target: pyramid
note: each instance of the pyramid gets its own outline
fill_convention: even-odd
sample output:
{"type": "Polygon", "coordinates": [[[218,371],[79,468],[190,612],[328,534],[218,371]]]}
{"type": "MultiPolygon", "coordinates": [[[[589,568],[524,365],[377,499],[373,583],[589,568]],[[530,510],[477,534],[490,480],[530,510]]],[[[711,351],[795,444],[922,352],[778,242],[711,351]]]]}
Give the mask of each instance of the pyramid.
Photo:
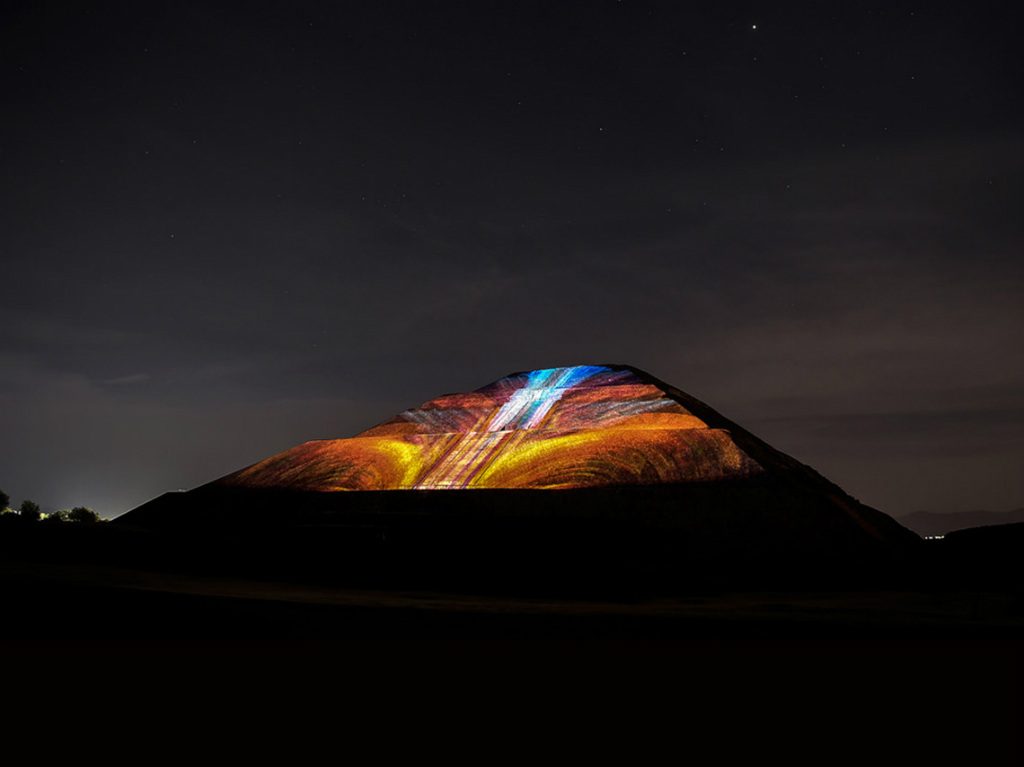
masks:
{"type": "Polygon", "coordinates": [[[645,485],[738,479],[765,471],[760,464],[738,445],[728,429],[709,424],[660,383],[634,368],[609,365],[583,365],[518,372],[471,392],[440,396],[350,438],[310,441],[268,458],[220,480],[226,486],[326,492],[378,490],[561,489],[615,485],[645,485]]]}
{"type": "Polygon", "coordinates": [[[522,578],[553,583],[586,576],[589,580],[658,572],[670,579],[700,571],[700,578],[746,577],[761,584],[769,572],[857,574],[877,572],[879,563],[901,561],[921,540],[885,514],[862,504],[810,467],[777,450],[694,397],[630,365],[571,365],[514,373],[471,392],[441,395],[350,438],[309,441],[187,492],[165,494],[121,516],[117,522],[141,528],[220,531],[266,538],[259,561],[276,561],[290,550],[302,561],[371,572],[404,572],[415,583],[423,573],[445,571],[447,577],[477,579],[483,573],[518,584],[522,578]]]}

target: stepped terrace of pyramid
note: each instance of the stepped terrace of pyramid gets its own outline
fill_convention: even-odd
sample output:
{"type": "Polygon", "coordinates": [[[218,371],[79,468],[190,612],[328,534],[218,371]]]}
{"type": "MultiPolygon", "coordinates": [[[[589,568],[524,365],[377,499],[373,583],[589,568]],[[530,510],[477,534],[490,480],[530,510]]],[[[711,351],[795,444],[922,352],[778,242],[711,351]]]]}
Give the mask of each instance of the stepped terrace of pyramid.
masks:
{"type": "Polygon", "coordinates": [[[735,443],[728,429],[711,427],[656,381],[635,369],[623,366],[586,365],[535,370],[513,374],[472,392],[440,396],[351,438],[311,441],[268,458],[217,481],[221,486],[326,492],[372,490],[521,489],[554,489],[623,485],[651,485],[746,478],[763,472],[762,466],[735,443]]]}

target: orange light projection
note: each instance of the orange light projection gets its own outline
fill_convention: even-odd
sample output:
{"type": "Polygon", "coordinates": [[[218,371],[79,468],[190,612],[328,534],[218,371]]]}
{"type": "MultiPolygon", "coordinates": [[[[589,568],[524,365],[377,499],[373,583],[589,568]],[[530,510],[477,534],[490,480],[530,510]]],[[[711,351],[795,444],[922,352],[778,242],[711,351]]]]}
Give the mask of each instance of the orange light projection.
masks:
{"type": "Polygon", "coordinates": [[[726,430],[712,429],[658,387],[644,381],[629,369],[600,366],[576,366],[538,370],[511,375],[473,392],[441,396],[349,439],[311,441],[269,458],[221,480],[230,485],[316,491],[505,488],[552,488],[686,482],[748,476],[761,468],[734,443],[726,430]]]}

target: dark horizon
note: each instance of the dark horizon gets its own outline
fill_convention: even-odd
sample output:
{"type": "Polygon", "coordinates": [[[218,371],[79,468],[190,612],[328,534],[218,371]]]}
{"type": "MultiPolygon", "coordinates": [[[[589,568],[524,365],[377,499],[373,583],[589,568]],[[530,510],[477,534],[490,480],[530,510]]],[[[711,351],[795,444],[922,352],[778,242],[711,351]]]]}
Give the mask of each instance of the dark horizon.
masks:
{"type": "Polygon", "coordinates": [[[168,490],[193,487],[305,440],[350,435],[441,393],[473,390],[515,370],[604,362],[633,365],[687,392],[884,512],[999,510],[1024,507],[1024,234],[1018,208],[1024,192],[1019,9],[1008,4],[932,8],[897,2],[844,7],[739,3],[696,11],[675,3],[348,4],[6,4],[2,10],[3,174],[0,249],[6,308],[0,336],[0,489],[50,509],[87,505],[111,517],[168,490]]]}

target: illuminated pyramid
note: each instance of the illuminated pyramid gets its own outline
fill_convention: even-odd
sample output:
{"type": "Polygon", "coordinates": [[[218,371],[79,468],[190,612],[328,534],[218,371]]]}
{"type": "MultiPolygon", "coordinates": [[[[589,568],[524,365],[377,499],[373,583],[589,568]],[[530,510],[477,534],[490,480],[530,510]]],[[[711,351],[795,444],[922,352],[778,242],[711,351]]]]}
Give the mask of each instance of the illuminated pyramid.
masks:
{"type": "Polygon", "coordinates": [[[483,572],[518,585],[524,577],[542,583],[661,574],[669,578],[700,571],[700,578],[748,575],[760,583],[766,573],[864,573],[866,563],[887,562],[921,541],[886,515],[862,504],[811,468],[777,450],[700,401],[636,368],[620,365],[587,365],[518,372],[472,392],[440,396],[352,437],[307,442],[187,492],[167,493],[121,516],[119,523],[146,528],[227,530],[271,537],[258,561],[275,561],[293,551],[305,562],[362,573],[406,574],[416,584],[431,571],[458,583],[477,582],[483,572]]]}
{"type": "Polygon", "coordinates": [[[219,480],[221,486],[326,492],[375,490],[518,489],[546,489],[686,483],[747,478],[765,471],[757,459],[748,452],[752,443],[755,453],[771,449],[747,435],[748,451],[737,444],[730,424],[701,403],[631,367],[608,365],[588,365],[535,370],[511,375],[472,392],[438,397],[350,438],[307,442],[219,480]]]}

